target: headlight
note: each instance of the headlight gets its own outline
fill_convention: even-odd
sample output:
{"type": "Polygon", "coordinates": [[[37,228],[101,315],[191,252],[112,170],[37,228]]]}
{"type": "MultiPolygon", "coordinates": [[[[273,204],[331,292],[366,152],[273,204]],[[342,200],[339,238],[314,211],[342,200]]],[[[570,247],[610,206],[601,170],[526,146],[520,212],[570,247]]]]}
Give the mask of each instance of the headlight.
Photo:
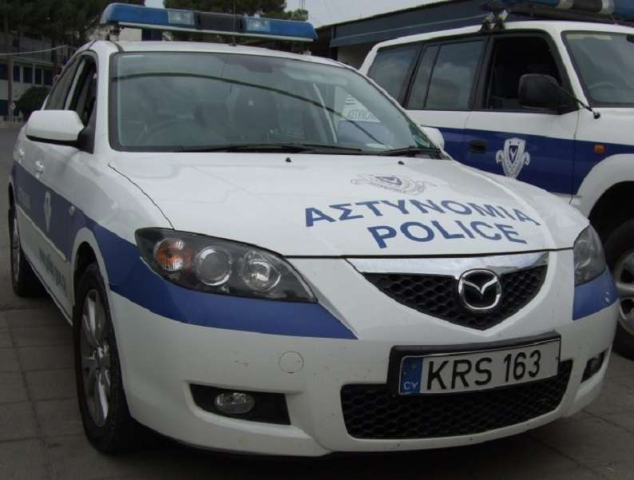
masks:
{"type": "Polygon", "coordinates": [[[575,242],[574,249],[575,283],[576,286],[586,283],[594,279],[603,273],[606,268],[606,263],[602,243],[598,235],[593,227],[589,225],[579,236],[575,242]]]}
{"type": "Polygon", "coordinates": [[[217,294],[301,302],[316,302],[315,298],[308,286],[291,265],[277,255],[249,245],[194,234],[162,229],[141,229],[136,232],[136,239],[143,258],[152,269],[165,279],[186,288],[217,294]]]}

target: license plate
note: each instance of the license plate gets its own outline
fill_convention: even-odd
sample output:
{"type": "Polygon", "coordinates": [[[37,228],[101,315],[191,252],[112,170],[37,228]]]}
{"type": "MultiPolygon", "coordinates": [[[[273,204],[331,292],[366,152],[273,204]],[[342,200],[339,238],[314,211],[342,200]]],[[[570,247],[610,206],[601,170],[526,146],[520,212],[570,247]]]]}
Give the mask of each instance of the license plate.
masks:
{"type": "Polygon", "coordinates": [[[400,365],[399,395],[456,393],[485,390],[544,380],[557,375],[560,357],[560,339],[509,348],[443,354],[402,356],[400,365]]]}

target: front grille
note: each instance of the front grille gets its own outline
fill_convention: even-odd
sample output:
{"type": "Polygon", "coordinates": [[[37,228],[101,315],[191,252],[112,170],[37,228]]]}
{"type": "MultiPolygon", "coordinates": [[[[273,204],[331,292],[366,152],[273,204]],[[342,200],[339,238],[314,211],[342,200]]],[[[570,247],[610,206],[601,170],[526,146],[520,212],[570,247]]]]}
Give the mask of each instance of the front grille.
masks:
{"type": "Polygon", "coordinates": [[[472,435],[518,424],[554,411],[560,404],[567,388],[573,365],[572,361],[561,362],[558,376],[539,382],[479,392],[433,395],[400,396],[395,394],[385,385],[348,385],[343,387],[341,393],[344,420],[348,433],[353,437],[361,439],[416,439],[472,435]]]}
{"type": "Polygon", "coordinates": [[[463,307],[458,297],[458,280],[451,276],[408,274],[386,274],[364,273],[365,277],[381,291],[399,303],[431,316],[437,317],[462,326],[480,330],[484,330],[493,327],[514,314],[525,306],[537,295],[543,284],[547,271],[547,266],[541,266],[507,273],[500,276],[502,287],[502,298],[500,304],[494,311],[484,314],[476,314],[463,307]]]}

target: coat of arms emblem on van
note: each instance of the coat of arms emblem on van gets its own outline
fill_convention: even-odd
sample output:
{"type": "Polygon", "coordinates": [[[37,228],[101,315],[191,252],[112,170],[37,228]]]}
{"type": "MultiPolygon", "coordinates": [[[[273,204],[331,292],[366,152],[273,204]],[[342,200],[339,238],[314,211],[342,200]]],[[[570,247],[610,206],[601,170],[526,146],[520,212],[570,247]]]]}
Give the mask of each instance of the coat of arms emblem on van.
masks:
{"type": "Polygon", "coordinates": [[[526,144],[525,140],[517,138],[510,138],[505,141],[503,150],[499,150],[496,155],[496,161],[499,165],[501,162],[505,176],[512,178],[517,178],[525,165],[529,165],[530,161],[530,154],[524,150],[526,150],[526,144]]]}

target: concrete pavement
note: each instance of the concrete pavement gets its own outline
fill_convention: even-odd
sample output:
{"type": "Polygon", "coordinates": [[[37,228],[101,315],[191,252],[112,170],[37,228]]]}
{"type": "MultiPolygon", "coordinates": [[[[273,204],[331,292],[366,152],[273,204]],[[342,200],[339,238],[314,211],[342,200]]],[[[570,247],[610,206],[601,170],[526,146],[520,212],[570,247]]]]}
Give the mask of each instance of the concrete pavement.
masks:
{"type": "MultiPolygon", "coordinates": [[[[70,328],[48,299],[26,300],[17,297],[12,293],[9,274],[9,244],[6,221],[7,197],[4,189],[0,199],[0,360],[0,480],[27,480],[218,479],[323,479],[378,478],[382,479],[561,480],[634,479],[634,363],[613,355],[604,392],[599,400],[577,416],[516,437],[473,447],[392,455],[344,456],[312,461],[242,458],[198,451],[170,443],[154,450],[115,458],[103,456],[90,447],[83,434],[75,394],[70,328]]],[[[10,157],[17,131],[0,131],[0,177],[3,186],[10,170],[10,157]]]]}

